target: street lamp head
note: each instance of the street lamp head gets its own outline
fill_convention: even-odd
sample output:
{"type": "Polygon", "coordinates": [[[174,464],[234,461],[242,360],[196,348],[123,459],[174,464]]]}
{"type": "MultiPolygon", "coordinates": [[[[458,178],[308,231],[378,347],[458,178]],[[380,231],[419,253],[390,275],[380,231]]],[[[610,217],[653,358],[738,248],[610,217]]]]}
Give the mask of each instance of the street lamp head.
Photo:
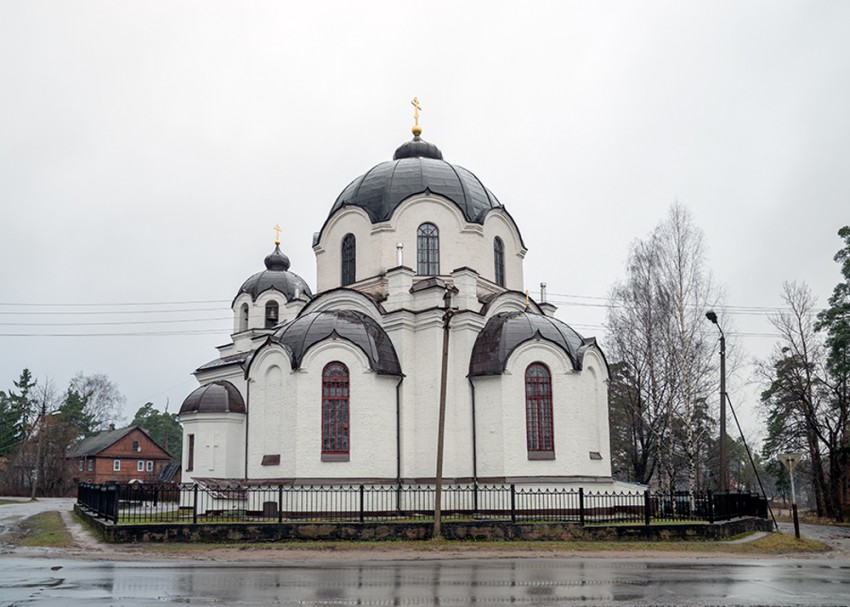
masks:
{"type": "Polygon", "coordinates": [[[710,310],[706,312],[706,318],[712,323],[717,325],[718,323],[718,319],[717,314],[712,310],[710,310]]]}

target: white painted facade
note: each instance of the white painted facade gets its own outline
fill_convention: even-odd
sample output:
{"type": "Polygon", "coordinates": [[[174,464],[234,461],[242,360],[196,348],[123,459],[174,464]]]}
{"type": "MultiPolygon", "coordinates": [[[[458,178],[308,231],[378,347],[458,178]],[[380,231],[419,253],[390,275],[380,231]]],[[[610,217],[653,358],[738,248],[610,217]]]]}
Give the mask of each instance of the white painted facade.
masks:
{"type": "MultiPolygon", "coordinates": [[[[450,482],[514,482],[537,486],[587,486],[594,490],[612,487],[608,425],[607,364],[595,342],[577,336],[569,348],[537,330],[490,361],[491,372],[472,373],[471,359],[485,357],[484,337],[501,317],[536,326],[566,326],[552,318],[555,307],[525,299],[522,262],[527,251],[512,217],[500,205],[471,220],[452,199],[428,190],[400,200],[387,220],[373,223],[368,212],[355,204],[343,205],[331,214],[313,244],[317,262],[317,294],[313,297],[299,291],[290,299],[274,287],[257,294],[242,292],[233,301],[234,324],[231,342],[219,348],[219,358],[195,371],[200,385],[229,381],[243,397],[246,413],[180,412],[184,430],[184,479],[223,478],[303,483],[368,482],[390,484],[434,481],[436,469],[446,297],[450,295],[443,476],[450,482]],[[328,363],[342,363],[348,371],[348,449],[344,457],[323,454],[323,371],[328,363]],[[533,363],[542,363],[550,371],[553,447],[544,459],[531,453],[527,441],[526,369],[533,363]],[[393,353],[377,357],[377,347],[336,332],[299,341],[293,335],[316,335],[320,324],[350,317],[392,345],[393,353]],[[439,275],[417,276],[418,228],[427,221],[439,229],[439,275]],[[348,233],[356,237],[355,281],[343,288],[343,240],[348,233]],[[504,282],[497,285],[494,241],[498,236],[504,247],[504,282]],[[265,305],[272,299],[279,303],[279,324],[266,329],[265,305]],[[194,467],[187,471],[190,433],[195,436],[194,467]]],[[[575,334],[567,326],[562,334],[575,334]]]]}

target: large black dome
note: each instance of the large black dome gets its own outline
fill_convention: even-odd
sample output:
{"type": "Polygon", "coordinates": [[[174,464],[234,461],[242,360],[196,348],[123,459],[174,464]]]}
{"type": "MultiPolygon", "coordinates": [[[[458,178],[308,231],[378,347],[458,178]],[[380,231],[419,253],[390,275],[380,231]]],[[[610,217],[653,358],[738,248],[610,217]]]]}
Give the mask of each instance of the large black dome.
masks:
{"type": "Polygon", "coordinates": [[[243,293],[248,293],[254,302],[260,294],[268,290],[273,289],[283,294],[288,302],[304,295],[308,298],[312,298],[311,290],[302,277],[289,271],[290,260],[280,249],[277,244],[275,250],[265,258],[266,270],[257,273],[248,278],[239,289],[236,297],[243,293]]]}
{"type": "Polygon", "coordinates": [[[492,209],[503,206],[473,173],[459,166],[448,163],[442,159],[442,152],[434,145],[417,137],[397,148],[392,160],[380,163],[350,183],[337,198],[331,210],[330,215],[345,206],[359,206],[367,212],[373,224],[388,220],[400,203],[411,196],[428,191],[442,196],[454,202],[463,213],[467,221],[482,224],[487,213],[492,209]]]}

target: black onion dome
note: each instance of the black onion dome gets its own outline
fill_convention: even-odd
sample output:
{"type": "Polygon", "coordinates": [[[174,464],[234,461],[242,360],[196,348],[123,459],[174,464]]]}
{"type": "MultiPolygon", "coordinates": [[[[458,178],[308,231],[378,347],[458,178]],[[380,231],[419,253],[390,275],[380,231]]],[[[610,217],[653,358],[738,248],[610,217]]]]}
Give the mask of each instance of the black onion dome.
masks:
{"type": "Polygon", "coordinates": [[[426,157],[440,160],[444,159],[442,153],[437,146],[423,140],[416,135],[412,140],[401,145],[395,152],[393,156],[393,160],[416,157],[426,157]]]}
{"type": "Polygon", "coordinates": [[[230,382],[221,380],[199,387],[187,396],[182,405],[179,414],[198,413],[245,413],[246,409],[243,398],[236,387],[230,382]]]}
{"type": "Polygon", "coordinates": [[[289,352],[293,369],[300,368],[303,357],[312,346],[333,336],[349,341],[363,351],[369,360],[372,370],[380,374],[402,375],[401,368],[393,343],[378,323],[366,314],[350,310],[311,312],[286,324],[277,331],[272,338],[289,352]]]}
{"type": "Polygon", "coordinates": [[[359,206],[368,213],[372,224],[388,220],[401,202],[414,195],[429,192],[440,195],[454,202],[463,213],[467,221],[482,224],[487,213],[492,209],[503,207],[498,200],[471,171],[443,160],[442,152],[434,145],[416,137],[411,141],[402,144],[395,152],[393,160],[380,163],[350,183],[337,198],[331,210],[330,216],[344,206],[359,206]]]}
{"type": "Polygon", "coordinates": [[[247,279],[240,288],[236,296],[237,297],[243,293],[248,293],[254,302],[260,294],[271,289],[277,290],[286,297],[288,303],[303,294],[312,299],[312,292],[304,279],[292,272],[288,271],[290,264],[289,258],[280,251],[279,245],[276,245],[275,250],[265,258],[266,270],[256,273],[247,279]]]}
{"type": "Polygon", "coordinates": [[[558,319],[540,314],[524,311],[500,312],[490,318],[477,337],[472,350],[469,376],[496,375],[504,372],[509,357],[518,346],[525,342],[535,338],[543,339],[561,348],[569,357],[575,370],[581,370],[584,352],[588,346],[595,344],[595,338],[586,339],[569,326],[558,319]]]}

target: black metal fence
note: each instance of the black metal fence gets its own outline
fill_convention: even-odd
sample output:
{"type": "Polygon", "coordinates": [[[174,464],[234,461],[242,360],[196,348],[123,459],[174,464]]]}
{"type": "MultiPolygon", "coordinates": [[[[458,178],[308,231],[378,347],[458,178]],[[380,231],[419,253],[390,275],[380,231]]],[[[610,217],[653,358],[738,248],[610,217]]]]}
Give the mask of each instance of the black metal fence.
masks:
{"type": "MultiPolygon", "coordinates": [[[[334,486],[206,484],[163,485],[147,484],[111,484],[99,485],[80,483],[78,490],[78,505],[115,524],[203,522],[364,522],[391,521],[404,522],[433,520],[435,489],[433,485],[338,485],[334,486]]],[[[570,522],[584,525],[603,524],[644,524],[682,522],[712,522],[745,516],[767,517],[767,501],[755,494],[710,492],[697,494],[640,492],[594,492],[573,489],[520,487],[512,485],[454,485],[443,487],[442,518],[446,520],[525,522],[570,522]]]]}

